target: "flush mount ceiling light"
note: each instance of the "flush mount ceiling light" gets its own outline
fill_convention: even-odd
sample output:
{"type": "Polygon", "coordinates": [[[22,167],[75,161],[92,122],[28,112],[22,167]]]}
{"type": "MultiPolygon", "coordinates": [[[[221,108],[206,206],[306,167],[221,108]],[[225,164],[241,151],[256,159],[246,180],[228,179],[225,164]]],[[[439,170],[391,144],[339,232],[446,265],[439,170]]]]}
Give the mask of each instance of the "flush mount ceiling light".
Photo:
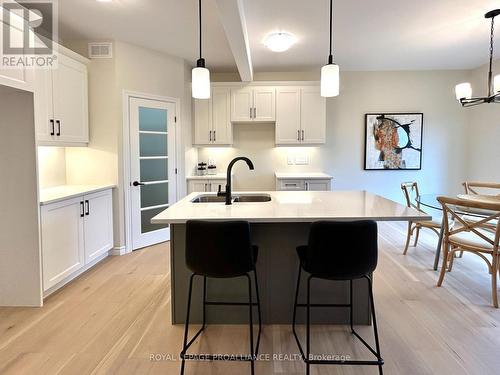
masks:
{"type": "Polygon", "coordinates": [[[210,99],[210,74],[209,70],[205,66],[205,60],[202,56],[202,17],[201,0],[199,0],[199,59],[197,60],[196,67],[192,69],[192,97],[198,99],[210,99]]]}
{"type": "Polygon", "coordinates": [[[472,97],[472,85],[467,82],[456,85],[455,92],[457,100],[465,107],[467,107],[485,103],[500,103],[500,74],[493,77],[492,68],[494,45],[494,20],[496,16],[500,15],[500,9],[496,9],[485,14],[485,18],[491,19],[490,46],[490,51],[488,79],[488,94],[484,97],[472,97]]]}
{"type": "Polygon", "coordinates": [[[334,97],[339,95],[339,66],[333,62],[333,57],[332,52],[333,46],[332,37],[333,29],[332,31],[333,13],[333,0],[330,0],[330,36],[329,51],[328,64],[322,67],[321,72],[321,97],[334,97]]]}
{"type": "Polygon", "coordinates": [[[268,35],[265,39],[263,43],[267,48],[274,52],[282,52],[287,50],[296,42],[296,38],[292,34],[285,32],[275,32],[277,33],[272,33],[268,35]]]}

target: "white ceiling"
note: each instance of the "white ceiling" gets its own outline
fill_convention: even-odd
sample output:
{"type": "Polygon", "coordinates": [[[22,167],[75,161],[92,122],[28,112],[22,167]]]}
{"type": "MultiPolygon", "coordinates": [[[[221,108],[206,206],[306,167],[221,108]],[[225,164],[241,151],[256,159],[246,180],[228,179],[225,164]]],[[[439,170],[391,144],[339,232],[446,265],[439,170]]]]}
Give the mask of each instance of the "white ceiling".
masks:
{"type": "MultiPolygon", "coordinates": [[[[335,0],[334,5],[334,24],[335,58],[343,70],[453,69],[472,68],[488,62],[489,22],[483,18],[486,11],[500,7],[500,0],[335,0]]],[[[178,56],[194,63],[197,57],[197,0],[115,0],[110,3],[100,3],[95,0],[59,0],[60,35],[64,39],[113,39],[125,41],[178,56]]],[[[290,71],[317,68],[325,63],[328,55],[328,14],[329,0],[243,0],[254,71],[290,71]],[[274,31],[288,31],[295,35],[299,42],[288,51],[283,53],[273,53],[263,46],[262,41],[267,34],[274,31]]],[[[209,67],[214,71],[236,71],[235,63],[220,20],[215,0],[203,0],[204,32],[204,56],[209,67]]],[[[498,46],[496,55],[500,57],[500,18],[495,40],[498,46]]]]}

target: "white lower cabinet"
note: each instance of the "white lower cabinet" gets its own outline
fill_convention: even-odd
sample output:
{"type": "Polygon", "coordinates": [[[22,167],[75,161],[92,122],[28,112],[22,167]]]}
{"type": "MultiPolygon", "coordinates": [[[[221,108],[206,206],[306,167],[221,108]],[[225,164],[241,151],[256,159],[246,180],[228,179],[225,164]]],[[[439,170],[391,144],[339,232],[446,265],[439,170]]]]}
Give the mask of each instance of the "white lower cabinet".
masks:
{"type": "Polygon", "coordinates": [[[188,194],[194,192],[217,192],[220,184],[222,191],[225,191],[226,179],[188,179],[188,194]]]}
{"type": "Polygon", "coordinates": [[[281,191],[331,191],[331,179],[276,179],[276,190],[281,191]]]}
{"type": "Polygon", "coordinates": [[[113,246],[112,195],[111,189],[68,199],[42,206],[41,211],[41,228],[42,246],[43,280],[44,292],[65,281],[77,275],[88,265],[109,251],[113,246]]]}

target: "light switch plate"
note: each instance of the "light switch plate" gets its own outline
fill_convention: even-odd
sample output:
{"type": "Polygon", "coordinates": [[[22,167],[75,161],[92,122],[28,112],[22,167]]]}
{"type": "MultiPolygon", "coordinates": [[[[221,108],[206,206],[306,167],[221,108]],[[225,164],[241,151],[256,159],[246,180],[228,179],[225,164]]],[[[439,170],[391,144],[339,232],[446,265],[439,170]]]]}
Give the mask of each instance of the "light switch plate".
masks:
{"type": "Polygon", "coordinates": [[[295,164],[298,165],[308,165],[309,163],[309,156],[305,155],[295,156],[295,164]]]}

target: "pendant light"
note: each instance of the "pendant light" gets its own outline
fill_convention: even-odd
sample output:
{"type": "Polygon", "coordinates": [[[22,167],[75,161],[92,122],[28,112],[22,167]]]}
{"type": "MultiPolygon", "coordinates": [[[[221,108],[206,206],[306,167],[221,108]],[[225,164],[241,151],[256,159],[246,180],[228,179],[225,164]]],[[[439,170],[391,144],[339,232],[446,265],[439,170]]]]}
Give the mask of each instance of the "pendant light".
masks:
{"type": "Polygon", "coordinates": [[[192,97],[198,99],[210,99],[210,74],[209,70],[205,66],[205,60],[202,56],[202,17],[201,0],[199,0],[199,54],[200,56],[196,63],[196,67],[192,69],[192,97]]]}
{"type": "Polygon", "coordinates": [[[339,66],[333,62],[332,47],[332,38],[333,4],[333,0],[330,0],[330,38],[329,51],[328,64],[323,66],[321,70],[321,97],[334,97],[339,95],[339,66]]]}
{"type": "Polygon", "coordinates": [[[455,89],[456,99],[465,107],[467,107],[485,103],[500,103],[500,74],[493,77],[492,69],[494,46],[494,20],[496,16],[500,15],[500,9],[496,9],[488,12],[484,15],[486,19],[491,19],[490,40],[490,48],[488,80],[488,89],[487,96],[481,97],[472,97],[472,88],[471,84],[467,82],[456,85],[455,89]]]}

